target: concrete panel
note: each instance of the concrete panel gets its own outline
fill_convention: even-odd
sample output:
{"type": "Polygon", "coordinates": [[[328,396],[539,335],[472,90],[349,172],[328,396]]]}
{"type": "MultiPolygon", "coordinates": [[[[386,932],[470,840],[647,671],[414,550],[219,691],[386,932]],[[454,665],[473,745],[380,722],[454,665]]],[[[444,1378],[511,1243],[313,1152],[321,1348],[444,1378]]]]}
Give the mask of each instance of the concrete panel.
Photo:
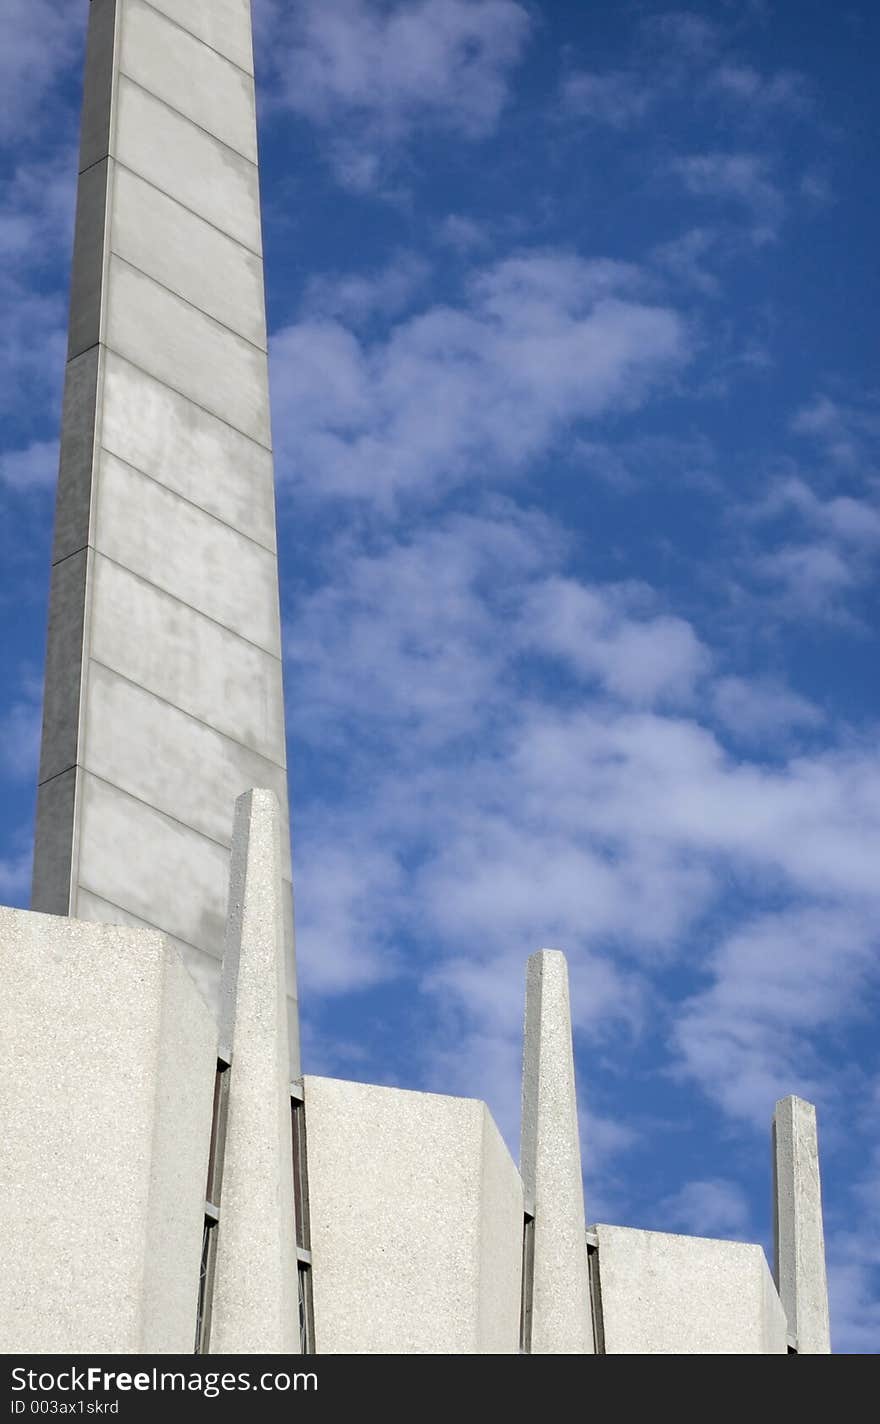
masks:
{"type": "Polygon", "coordinates": [[[546,950],[531,956],[528,963],[524,1039],[522,1100],[521,1171],[526,1199],[534,1216],[534,1254],[529,1351],[533,1353],[594,1353],[587,1255],[584,1242],[585,1220],[567,968],[563,953],[546,950]]]}
{"type": "Polygon", "coordinates": [[[285,762],[281,661],[102,557],[95,555],[91,653],[96,660],[279,765],[285,762]]]}
{"type": "Polygon", "coordinates": [[[77,768],[72,769],[40,785],[37,798],[31,903],[32,909],[58,915],[69,915],[71,907],[74,842],[77,830],[76,813],[76,794],[80,774],[77,768]]]}
{"type": "Polygon", "coordinates": [[[79,169],[81,173],[108,156],[110,143],[111,107],[117,15],[118,11],[117,0],[90,0],[80,137],[79,169]]]}
{"type": "Polygon", "coordinates": [[[103,447],[271,550],[275,550],[275,508],[272,453],[112,353],[106,353],[102,437],[103,447]]]}
{"type": "Polygon", "coordinates": [[[596,1227],[605,1354],[787,1354],[786,1321],[761,1246],[600,1225],[596,1227]]]}
{"type": "Polygon", "coordinates": [[[51,582],[39,781],[44,782],[71,768],[77,762],[80,700],[83,671],[83,651],[86,609],[91,575],[91,555],[84,549],[53,566],[51,582]]]}
{"type": "Polygon", "coordinates": [[[258,170],[253,164],[121,75],[118,81],[116,126],[114,155],[119,161],[258,254],[262,252],[258,170]]]}
{"type": "Polygon", "coordinates": [[[499,1138],[486,1124],[487,1108],[479,1102],[306,1076],[305,1092],[316,1347],[317,1353],[516,1353],[518,1346],[522,1236],[522,1196],[517,1171],[499,1138]]]}
{"type": "Polygon", "coordinates": [[[271,442],[266,354],[117,258],[112,256],[106,290],[106,343],[110,348],[248,436],[268,446],[271,442]]]}
{"type": "Polygon", "coordinates": [[[152,0],[154,6],[248,72],[253,72],[250,0],[152,0]]]}
{"type": "Polygon", "coordinates": [[[281,656],[276,556],[131,467],[105,452],[101,458],[95,516],[94,546],[101,553],[271,653],[281,656]]]}
{"type": "Polygon", "coordinates": [[[231,864],[228,925],[224,958],[220,1043],[230,1054],[228,1105],[210,1342],[211,1354],[265,1353],[286,1354],[298,1352],[299,1332],[284,941],[281,824],[280,804],[270,791],[256,789],[237,801],[231,864]]]}
{"type": "Polygon", "coordinates": [[[266,349],[266,333],[262,265],[258,256],[125,168],[115,164],[113,180],[111,244],[114,253],[252,343],[266,349]]]}
{"type": "MultiPolygon", "coordinates": [[[[80,835],[78,884],[86,891],[130,911],[134,916],[198,947],[221,954],[225,923],[229,856],[227,849],[87,773],[82,774],[80,793],[80,835]]],[[[83,914],[78,901],[72,913],[83,914]]]]}
{"type": "Polygon", "coordinates": [[[101,350],[97,347],[68,363],[65,376],[59,475],[56,500],[53,548],[53,564],[85,548],[89,541],[91,509],[92,476],[95,453],[96,420],[101,362],[101,350]]]}
{"type": "MultiPolygon", "coordinates": [[[[230,845],[234,803],[227,794],[232,788],[235,798],[256,785],[270,787],[286,806],[286,771],[229,739],[98,664],[91,665],[84,728],[83,765],[94,774],[225,846],[230,845]]],[[[285,863],[289,877],[289,833],[285,830],[285,863]]]]}
{"type": "Polygon", "coordinates": [[[73,359],[96,345],[101,337],[102,302],[107,214],[109,159],[103,159],[82,174],[78,185],[74,245],[70,287],[70,311],[68,335],[68,359],[73,359]]]}
{"type": "Polygon", "coordinates": [[[252,77],[142,0],[126,0],[121,31],[120,62],[121,72],[255,164],[257,160],[254,84],[252,77]]]}
{"type": "Polygon", "coordinates": [[[216,1035],[213,1019],[171,948],[156,934],[0,909],[0,970],[5,988],[0,1005],[0,1111],[6,1145],[0,1162],[0,1278],[0,1349],[5,1353],[188,1353],[193,1349],[204,1191],[210,1133],[216,1035]]]}
{"type": "Polygon", "coordinates": [[[787,1097],[776,1104],[773,1128],[774,1166],[776,1275],[791,1334],[795,1337],[799,1354],[830,1354],[831,1347],[816,1113],[814,1105],[796,1097],[787,1097]]]}

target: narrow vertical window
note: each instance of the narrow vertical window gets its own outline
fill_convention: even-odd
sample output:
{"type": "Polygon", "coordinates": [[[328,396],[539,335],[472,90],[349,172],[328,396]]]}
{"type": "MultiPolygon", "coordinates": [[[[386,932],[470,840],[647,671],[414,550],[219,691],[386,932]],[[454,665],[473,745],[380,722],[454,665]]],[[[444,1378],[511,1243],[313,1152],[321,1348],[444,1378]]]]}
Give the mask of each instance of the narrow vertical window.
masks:
{"type": "Polygon", "coordinates": [[[598,1245],[588,1241],[587,1250],[589,1281],[595,1354],[605,1354],[605,1347],[604,1326],[601,1295],[598,1245]]]}
{"type": "Polygon", "coordinates": [[[215,1080],[211,1134],[207,1180],[194,1353],[205,1354],[209,1352],[211,1319],[218,1224],[219,1218],[228,1107],[229,1077],[229,1064],[218,1059],[215,1080]]]}
{"type": "Polygon", "coordinates": [[[308,1187],[305,1106],[300,1085],[294,1084],[291,1092],[293,1169],[294,1188],[301,1354],[315,1353],[313,1303],[311,1269],[311,1250],[308,1187]]]}
{"type": "Polygon", "coordinates": [[[535,1240],[535,1217],[526,1211],[524,1216],[523,1233],[521,1312],[520,1321],[520,1353],[531,1353],[531,1347],[535,1240]]]}

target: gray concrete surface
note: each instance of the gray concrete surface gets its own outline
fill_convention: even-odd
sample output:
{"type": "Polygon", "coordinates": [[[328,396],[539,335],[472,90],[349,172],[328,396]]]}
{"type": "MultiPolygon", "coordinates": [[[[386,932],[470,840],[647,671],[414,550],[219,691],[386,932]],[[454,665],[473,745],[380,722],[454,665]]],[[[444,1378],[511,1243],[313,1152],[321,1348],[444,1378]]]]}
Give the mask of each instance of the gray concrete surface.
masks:
{"type": "MultiPolygon", "coordinates": [[[[75,916],[110,910],[156,927],[208,960],[198,982],[218,987],[233,803],[252,785],[270,786],[282,799],[284,880],[290,882],[284,714],[250,10],[247,0],[96,0],[91,4],[52,590],[32,903],[34,909],[75,916]]],[[[295,989],[290,889],[285,915],[289,986],[295,989]]]]}
{"type": "Polygon", "coordinates": [[[773,1127],[775,1203],[775,1266],[779,1293],[788,1318],[789,1329],[801,1354],[830,1353],[831,1346],[816,1112],[813,1104],[791,1095],[776,1104],[773,1127]]]}

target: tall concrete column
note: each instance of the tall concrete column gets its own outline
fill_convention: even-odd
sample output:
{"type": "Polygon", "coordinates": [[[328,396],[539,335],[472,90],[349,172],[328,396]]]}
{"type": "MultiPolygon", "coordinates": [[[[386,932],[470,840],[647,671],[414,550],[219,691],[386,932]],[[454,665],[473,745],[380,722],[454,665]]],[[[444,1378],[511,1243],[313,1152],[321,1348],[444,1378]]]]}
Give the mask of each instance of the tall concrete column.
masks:
{"type": "Polygon", "coordinates": [[[530,956],[527,973],[522,1096],[521,1170],[526,1204],[535,1217],[531,1292],[531,1353],[594,1353],[590,1295],[567,966],[563,953],[546,950],[530,956]]]}
{"type": "Polygon", "coordinates": [[[281,817],[277,799],[271,791],[254,790],[237,802],[230,885],[228,930],[222,989],[221,1049],[231,1060],[211,1327],[211,1353],[298,1353],[299,1328],[290,1090],[283,954],[281,817]]]}
{"type": "Polygon", "coordinates": [[[791,1335],[795,1338],[799,1354],[830,1353],[831,1347],[816,1113],[813,1104],[791,1095],[776,1104],[773,1125],[776,1281],[791,1335]]]}
{"type": "Polygon", "coordinates": [[[295,999],[280,629],[250,0],[91,0],[52,584],[32,907],[84,919],[156,927],[172,937],[201,988],[216,1000],[223,943],[232,805],[253,784],[274,788],[283,809],[288,990],[295,999]]]}

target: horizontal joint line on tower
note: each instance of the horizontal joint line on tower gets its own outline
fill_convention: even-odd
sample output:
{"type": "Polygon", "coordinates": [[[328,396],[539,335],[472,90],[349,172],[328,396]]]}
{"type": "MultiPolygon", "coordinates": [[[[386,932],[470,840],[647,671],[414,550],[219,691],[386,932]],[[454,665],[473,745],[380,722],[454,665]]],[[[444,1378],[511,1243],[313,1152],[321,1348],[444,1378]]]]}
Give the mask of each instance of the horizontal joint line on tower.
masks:
{"type": "MultiPolygon", "coordinates": [[[[215,411],[211,410],[193,397],[162,377],[149,370],[123,351],[105,341],[97,343],[142,374],[188,402],[194,407],[266,452],[273,456],[272,446],[267,444],[241,429],[215,411]]],[[[86,354],[84,350],[77,355],[86,354]]],[[[69,361],[76,358],[70,356],[69,361]]],[[[95,349],[91,346],[88,350],[95,349]]]]}
{"type": "Polygon", "coordinates": [[[225,61],[253,82],[256,78],[253,72],[240,65],[228,55],[217,49],[202,37],[194,33],[164,11],[159,9],[149,0],[142,0],[143,4],[152,11],[166,20],[173,26],[193,39],[205,48],[225,61]]]}
{"type": "Polygon", "coordinates": [[[136,572],[120,561],[102,550],[98,545],[90,545],[96,555],[115,567],[122,570],[144,586],[154,590],[204,619],[279,664],[283,663],[282,655],[274,652],[201,609],[144,576],[136,572]]]}
{"type": "Polygon", "coordinates": [[[267,545],[253,535],[247,533],[175,488],[164,483],[161,479],[121,456],[110,446],[102,443],[99,448],[101,453],[105,453],[120,464],[168,493],[193,509],[198,511],[274,558],[277,558],[277,546],[267,545]]]}
{"type": "Polygon", "coordinates": [[[287,765],[277,761],[271,756],[252,747],[200,717],[177,704],[97,657],[92,652],[87,652],[88,661],[163,704],[171,708],[189,720],[208,729],[224,740],[249,753],[287,775],[287,765]]]}
{"type": "Polygon", "coordinates": [[[233,154],[258,172],[259,168],[258,161],[250,157],[229,143],[166,100],[128,73],[120,64],[118,71],[119,76],[164,107],[171,113],[177,116],[233,154]]]}
{"type": "Polygon", "coordinates": [[[230,326],[180,292],[127,258],[113,247],[112,224],[111,227],[109,253],[115,260],[144,278],[186,305],[225,332],[234,336],[264,357],[268,358],[268,346],[262,346],[252,341],[235,328],[230,326]]]}

